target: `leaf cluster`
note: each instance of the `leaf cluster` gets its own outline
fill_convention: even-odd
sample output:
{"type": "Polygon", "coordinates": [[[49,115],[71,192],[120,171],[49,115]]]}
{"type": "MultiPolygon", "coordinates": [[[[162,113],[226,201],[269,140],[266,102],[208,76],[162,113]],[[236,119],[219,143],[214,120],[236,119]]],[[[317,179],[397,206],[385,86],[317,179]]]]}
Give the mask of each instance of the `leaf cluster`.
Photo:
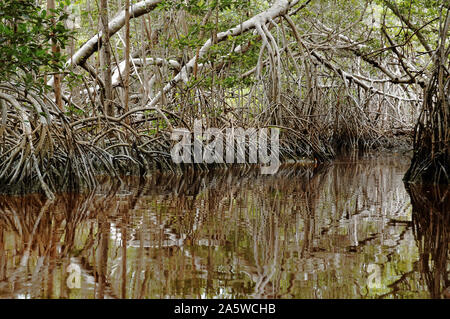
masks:
{"type": "Polygon", "coordinates": [[[61,71],[63,67],[64,57],[58,50],[52,50],[52,46],[58,47],[63,49],[71,36],[71,32],[66,28],[64,23],[67,16],[63,9],[63,2],[58,8],[47,11],[38,6],[34,0],[2,0],[0,3],[0,81],[12,80],[23,84],[28,87],[33,86],[38,87],[43,84],[43,79],[42,75],[46,72],[57,72],[61,71]]]}

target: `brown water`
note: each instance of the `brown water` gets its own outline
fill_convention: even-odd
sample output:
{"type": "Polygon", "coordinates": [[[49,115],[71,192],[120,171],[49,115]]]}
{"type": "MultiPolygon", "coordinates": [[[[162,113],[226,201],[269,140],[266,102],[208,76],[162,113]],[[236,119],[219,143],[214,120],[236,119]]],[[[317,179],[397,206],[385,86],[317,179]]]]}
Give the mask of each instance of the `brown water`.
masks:
{"type": "Polygon", "coordinates": [[[449,189],[431,190],[412,188],[413,204],[401,179],[409,164],[409,158],[397,155],[368,155],[360,158],[341,158],[328,166],[318,168],[298,164],[284,166],[276,176],[260,176],[258,170],[223,170],[207,174],[191,173],[184,176],[156,173],[146,180],[128,179],[120,185],[104,180],[97,190],[89,194],[61,194],[53,203],[38,195],[18,196],[0,196],[0,298],[385,298],[442,298],[449,283],[449,189]],[[76,278],[79,269],[79,289],[76,278]]]}

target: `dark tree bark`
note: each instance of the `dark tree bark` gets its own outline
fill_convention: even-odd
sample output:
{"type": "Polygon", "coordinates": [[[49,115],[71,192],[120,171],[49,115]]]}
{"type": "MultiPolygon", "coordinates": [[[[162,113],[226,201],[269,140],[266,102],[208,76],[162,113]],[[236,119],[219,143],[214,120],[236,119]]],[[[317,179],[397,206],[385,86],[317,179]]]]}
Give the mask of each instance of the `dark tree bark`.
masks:
{"type": "Polygon", "coordinates": [[[411,165],[405,176],[405,181],[419,183],[436,183],[449,184],[450,180],[450,84],[449,61],[449,48],[446,47],[450,24],[449,8],[445,14],[442,12],[443,21],[440,28],[440,36],[439,45],[434,58],[434,70],[424,90],[424,99],[422,111],[415,131],[414,144],[414,152],[411,165]]]}
{"type": "MultiPolygon", "coordinates": [[[[125,112],[129,112],[129,89],[130,67],[130,9],[129,11],[130,2],[129,0],[125,0],[125,44],[126,42],[125,49],[125,65],[124,88],[124,97],[125,107],[124,105],[125,112]]],[[[127,120],[128,122],[128,117],[127,120]]]]}
{"type": "Polygon", "coordinates": [[[100,11],[102,27],[102,44],[103,42],[101,53],[101,68],[103,73],[104,89],[104,111],[106,115],[113,116],[112,99],[112,91],[111,68],[111,58],[110,37],[108,29],[109,20],[108,17],[108,7],[107,0],[101,0],[100,5],[100,11]]]}

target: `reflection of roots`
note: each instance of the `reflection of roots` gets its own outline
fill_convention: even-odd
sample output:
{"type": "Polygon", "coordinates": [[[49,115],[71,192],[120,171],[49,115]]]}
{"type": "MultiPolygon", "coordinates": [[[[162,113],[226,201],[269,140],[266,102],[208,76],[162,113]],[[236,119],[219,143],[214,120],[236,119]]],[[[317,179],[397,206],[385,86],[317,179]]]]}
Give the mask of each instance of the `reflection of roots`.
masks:
{"type": "MultiPolygon", "coordinates": [[[[384,192],[385,187],[374,193],[374,182],[370,177],[382,178],[382,183],[377,179],[375,186],[384,185],[390,175],[375,173],[364,166],[353,169],[342,164],[336,166],[327,174],[315,174],[324,167],[305,166],[302,173],[298,167],[281,167],[276,176],[261,176],[258,169],[234,172],[227,170],[219,174],[199,173],[190,170],[183,176],[175,174],[152,174],[149,179],[136,181],[133,177],[124,177],[122,188],[111,187],[106,176],[101,182],[94,195],[60,195],[52,202],[39,195],[20,197],[0,197],[0,265],[7,265],[4,278],[0,268],[0,281],[21,283],[23,287],[31,283],[38,295],[45,284],[43,277],[30,279],[29,273],[48,268],[52,261],[79,264],[84,276],[90,276],[99,294],[95,297],[121,296],[119,286],[125,282],[132,297],[154,297],[155,288],[180,297],[190,295],[190,290],[181,294],[172,283],[192,280],[190,269],[206,280],[212,268],[221,265],[238,265],[237,271],[219,273],[221,280],[212,280],[213,289],[222,290],[224,277],[230,282],[237,278],[244,280],[236,289],[258,298],[266,297],[277,298],[287,293],[294,295],[299,288],[297,278],[284,282],[285,265],[292,265],[294,274],[326,271],[337,255],[315,249],[324,247],[314,239],[326,235],[333,243],[343,238],[331,239],[335,229],[329,228],[329,236],[320,232],[327,225],[317,222],[322,215],[324,194],[331,191],[331,202],[337,202],[337,211],[350,211],[355,214],[374,202],[371,194],[384,192]],[[30,256],[27,267],[21,269],[11,261],[11,254],[1,256],[11,239],[18,243],[12,256],[30,256]],[[235,245],[241,245],[234,254],[213,254],[213,249],[195,248],[206,243],[211,247],[220,246],[228,252],[235,245]],[[137,254],[128,255],[128,264],[121,268],[126,245],[136,250],[137,254]],[[348,206],[355,194],[363,194],[359,207],[348,206]],[[133,289],[129,284],[129,276],[125,277],[120,274],[120,268],[137,280],[133,289]],[[35,266],[35,260],[43,256],[43,266],[35,266]],[[181,272],[178,265],[193,265],[181,272]],[[128,242],[120,245],[117,234],[128,242]],[[332,181],[342,186],[331,188],[332,181]],[[24,254],[26,248],[31,247],[28,254],[24,254]],[[245,189],[252,189],[251,193],[246,193],[245,189]],[[61,250],[54,248],[62,244],[61,250]]],[[[336,214],[330,224],[336,224],[341,220],[342,214],[336,214]]],[[[344,270],[337,270],[336,279],[349,274],[344,270]]],[[[321,297],[322,290],[314,288],[314,296],[321,297]]],[[[53,282],[59,281],[60,277],[54,276],[53,282]]],[[[22,290],[14,289],[14,294],[22,290]]]]}
{"type": "Polygon", "coordinates": [[[427,187],[415,185],[409,185],[409,189],[413,211],[412,217],[413,221],[415,238],[418,242],[420,257],[420,263],[421,271],[424,275],[432,298],[441,298],[446,288],[450,286],[449,274],[447,267],[449,260],[449,249],[448,244],[450,240],[450,189],[447,187],[427,187]]]}
{"type": "Polygon", "coordinates": [[[34,284],[45,280],[42,276],[49,275],[54,269],[53,263],[57,260],[68,264],[79,259],[69,258],[87,250],[95,243],[95,230],[91,228],[83,247],[77,252],[76,239],[80,224],[91,218],[89,215],[93,212],[101,219],[107,211],[111,211],[114,203],[109,197],[115,195],[115,189],[106,197],[97,195],[93,192],[81,195],[75,193],[58,195],[54,200],[50,200],[41,195],[34,194],[21,197],[10,196],[6,197],[0,196],[0,266],[0,293],[13,294],[29,293],[30,269],[33,269],[31,280],[34,284]],[[20,256],[20,261],[12,264],[8,262],[8,255],[20,256]],[[9,242],[15,242],[12,251],[9,242]]]}
{"type": "Polygon", "coordinates": [[[25,197],[14,197],[0,198],[0,227],[4,230],[11,230],[22,239],[18,242],[24,243],[24,247],[17,247],[19,250],[18,254],[22,254],[24,250],[36,249],[37,254],[42,256],[48,253],[52,249],[50,246],[57,243],[61,239],[54,236],[59,233],[55,229],[65,228],[64,243],[63,248],[72,246],[75,233],[76,224],[77,225],[87,218],[88,210],[90,206],[94,204],[94,193],[84,195],[80,195],[72,194],[60,195],[53,201],[44,198],[40,195],[29,195],[25,197]],[[32,243],[28,246],[26,243],[32,243]]]}

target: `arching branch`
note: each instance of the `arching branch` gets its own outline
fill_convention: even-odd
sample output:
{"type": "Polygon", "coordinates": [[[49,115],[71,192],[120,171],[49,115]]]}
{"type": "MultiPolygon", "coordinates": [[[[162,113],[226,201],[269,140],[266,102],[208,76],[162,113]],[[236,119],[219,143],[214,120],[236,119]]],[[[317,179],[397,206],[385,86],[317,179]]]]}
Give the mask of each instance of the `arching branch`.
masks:
{"type": "MultiPolygon", "coordinates": [[[[89,57],[99,49],[99,42],[101,46],[101,41],[99,41],[103,33],[99,32],[85,43],[81,47],[66,63],[66,67],[69,67],[77,65],[81,65],[85,63],[89,57]]],[[[162,0],[146,0],[133,5],[130,8],[130,19],[136,18],[141,16],[155,9],[162,0]]],[[[118,32],[125,24],[125,10],[123,10],[114,18],[108,23],[109,29],[109,36],[111,36],[118,32]]],[[[54,80],[53,76],[46,84],[52,85],[54,80]]]]}

